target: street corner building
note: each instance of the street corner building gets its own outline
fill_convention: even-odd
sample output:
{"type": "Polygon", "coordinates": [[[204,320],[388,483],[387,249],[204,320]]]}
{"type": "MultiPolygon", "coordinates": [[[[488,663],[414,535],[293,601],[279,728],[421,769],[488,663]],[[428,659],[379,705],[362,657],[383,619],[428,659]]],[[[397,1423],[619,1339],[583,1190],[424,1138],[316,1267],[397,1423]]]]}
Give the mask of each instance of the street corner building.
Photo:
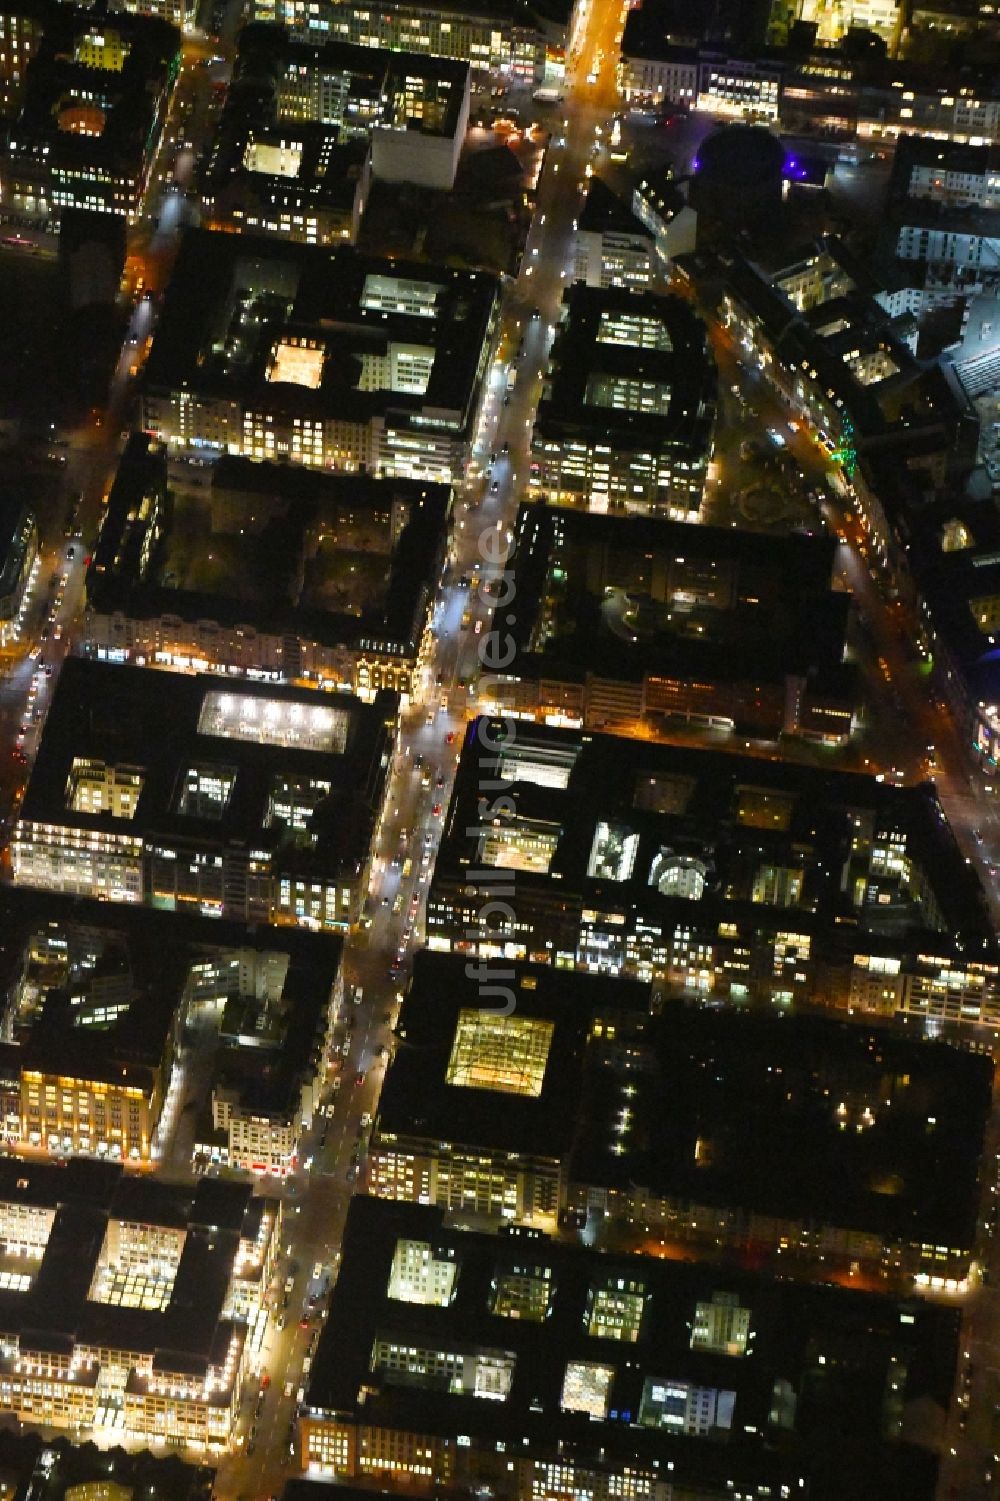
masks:
{"type": "Polygon", "coordinates": [[[775,1501],[808,1495],[904,1495],[930,1501],[938,1472],[932,1445],[941,1432],[955,1360],[959,1319],[954,1309],[675,1260],[632,1256],[557,1242],[521,1228],[492,1234],[465,1228],[432,1207],[354,1199],[348,1214],[340,1273],[299,1421],[302,1466],[310,1480],[290,1487],[294,1500],[373,1494],[353,1487],[372,1484],[423,1496],[447,1489],[482,1491],[514,1501],[578,1501],[582,1497],[726,1497],[736,1501],[775,1501]]]}
{"type": "Polygon", "coordinates": [[[208,486],[186,486],[170,474],[165,445],[139,432],[132,435],[122,457],[87,574],[82,651],[97,660],[350,691],[369,704],[382,688],[398,694],[404,706],[414,699],[431,658],[434,593],[446,559],[453,504],[452,487],[412,479],[329,473],[302,466],[231,457],[217,459],[208,486]]]}
{"type": "Polygon", "coordinates": [[[373,847],[382,818],[398,716],[398,697],[384,692],[367,705],[348,695],[319,695],[310,690],[182,674],[69,658],[63,668],[13,834],[12,863],[16,885],[239,920],[346,931],[358,921],[368,891],[373,847]]]}
{"type": "Polygon", "coordinates": [[[460,957],[419,954],[396,1029],[398,1040],[379,1103],[370,1150],[369,1184],[376,1196],[437,1205],[464,1220],[527,1225],[550,1234],[567,1223],[582,1228],[584,1240],[656,1252],[662,1239],[694,1257],[726,1250],[750,1264],[789,1263],[800,1276],[821,1281],[862,1267],[877,1285],[965,1289],[975,1255],[980,1158],[990,1103],[990,1061],[842,1020],[665,1001],[647,985],[527,964],[466,964],[460,957]],[[483,1009],[481,970],[511,992],[513,1010],[483,1009]]]}
{"type": "Polygon", "coordinates": [[[716,372],[706,328],[688,302],[679,297],[576,284],[565,293],[531,441],[530,487],[533,498],[594,511],[693,519],[701,503],[713,450],[716,411],[716,372]]]}
{"type": "Polygon", "coordinates": [[[159,145],[181,59],[181,32],[162,17],[47,3],[43,0],[18,0],[0,13],[3,46],[0,50],[0,91],[6,117],[0,130],[0,208],[13,215],[43,222],[57,220],[66,207],[109,211],[133,221],[138,215],[159,145]]]}
{"type": "Polygon", "coordinates": [[[203,1179],[197,1186],[125,1176],[120,1165],[81,1161],[59,1165],[11,1160],[0,1162],[0,1213],[5,1250],[0,1299],[0,1408],[26,1423],[93,1432],[104,1444],[181,1442],[194,1450],[219,1451],[227,1448],[239,1411],[245,1377],[256,1355],[266,1318],[264,1296],[280,1246],[280,1200],[254,1196],[250,1184],[203,1179]]]}
{"type": "Polygon", "coordinates": [[[185,235],[143,376],[140,425],[179,453],[225,454],[446,483],[458,478],[475,428],[498,326],[500,285],[493,275],[366,257],[345,246],[333,250],[260,237],[198,231],[185,235]]]}
{"type": "Polygon", "coordinates": [[[0,1046],[0,1125],[6,1150],[88,1157],[158,1169],[173,1150],[178,1124],[177,1081],[183,1073],[182,1055],[193,1028],[214,1042],[213,1074],[206,1102],[196,1119],[188,1167],[198,1172],[214,1164],[282,1180],[300,1160],[301,1138],[316,1115],[343,998],[342,949],[337,935],[215,919],[8,886],[0,899],[0,1000],[4,1041],[0,1046]]]}

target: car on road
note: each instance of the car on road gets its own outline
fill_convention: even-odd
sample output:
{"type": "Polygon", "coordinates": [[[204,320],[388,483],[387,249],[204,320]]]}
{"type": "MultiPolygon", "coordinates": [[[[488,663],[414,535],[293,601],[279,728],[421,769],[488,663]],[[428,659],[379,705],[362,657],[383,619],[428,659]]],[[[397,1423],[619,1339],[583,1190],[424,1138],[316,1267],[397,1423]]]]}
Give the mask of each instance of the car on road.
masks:
{"type": "Polygon", "coordinates": [[[358,1071],[354,1078],[354,1083],[355,1087],[361,1086],[365,1083],[366,1075],[365,1071],[358,1071]]]}

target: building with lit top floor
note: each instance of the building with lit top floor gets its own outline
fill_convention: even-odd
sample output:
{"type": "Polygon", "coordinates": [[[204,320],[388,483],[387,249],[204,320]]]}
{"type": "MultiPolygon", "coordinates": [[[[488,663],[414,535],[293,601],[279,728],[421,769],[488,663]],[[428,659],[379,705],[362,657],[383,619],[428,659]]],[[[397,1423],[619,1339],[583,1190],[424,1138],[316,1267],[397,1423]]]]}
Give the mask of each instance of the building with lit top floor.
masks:
{"type": "Polygon", "coordinates": [[[359,0],[255,0],[251,14],[255,21],[282,23],[296,40],[312,42],[336,39],[364,47],[425,54],[468,62],[476,71],[506,74],[523,83],[542,83],[547,77],[562,78],[567,18],[549,20],[528,6],[506,1],[488,6],[454,0],[409,0],[376,9],[359,0]]]}
{"type": "Polygon", "coordinates": [[[509,575],[512,599],[497,606],[493,628],[505,645],[501,668],[481,674],[478,703],[483,712],[501,712],[546,723],[643,734],[677,721],[776,740],[784,733],[831,745],[845,745],[853,732],[862,689],[855,668],[845,662],[849,597],[832,589],[836,543],[827,537],[773,536],[649,517],[633,518],[627,528],[617,518],[534,504],[520,508],[509,575]]]}
{"type": "Polygon", "coordinates": [[[716,375],[705,328],[688,303],[676,297],[576,285],[565,294],[531,441],[531,495],[554,503],[625,514],[657,514],[689,519],[700,505],[712,452],[716,409],[716,375]]]}
{"type": "Polygon", "coordinates": [[[655,980],[672,992],[718,1002],[862,1008],[880,1016],[903,1015],[933,1032],[944,1021],[1000,1029],[997,945],[979,878],[957,847],[931,784],[900,789],[876,778],[753,757],[535,725],[513,718],[476,721],[466,738],[427,901],[427,943],[433,951],[550,963],[558,967],[655,980]],[[497,789],[481,804],[483,786],[497,789]]]}
{"type": "Polygon", "coordinates": [[[430,658],[433,593],[444,563],[452,505],[451,487],[412,480],[329,474],[303,467],[225,456],[212,467],[210,487],[169,491],[165,448],[144,434],[135,434],[122,457],[86,577],[87,607],[81,640],[83,652],[99,660],[349,689],[369,702],[380,689],[391,689],[408,702],[418,689],[430,658]]]}
{"type": "MultiPolygon", "coordinates": [[[[941,1430],[957,1357],[957,1312],[833,1287],[812,1288],[722,1268],[590,1250],[523,1231],[490,1234],[457,1227],[433,1208],[355,1198],[348,1213],[340,1272],[299,1420],[302,1464],[313,1490],[323,1476],[340,1483],[317,1492],[326,1501],[365,1494],[351,1484],[405,1484],[409,1493],[431,1494],[441,1487],[488,1491],[509,1501],[619,1496],[644,1501],[663,1495],[751,1501],[830,1494],[859,1500],[874,1481],[887,1495],[904,1475],[909,1495],[927,1501],[933,1496],[938,1460],[907,1441],[910,1416],[922,1411],[931,1430],[941,1430]],[[828,1445],[830,1424],[850,1426],[852,1444],[828,1445]]],[[[286,1501],[306,1501],[303,1483],[286,1491],[286,1501]]]]}
{"type": "Polygon", "coordinates": [[[0,204],[7,213],[43,220],[56,218],[67,207],[109,211],[134,219],[138,213],[158,146],[180,60],[180,34],[177,28],[155,17],[53,4],[43,15],[41,41],[34,41],[30,67],[25,69],[16,94],[17,111],[5,126],[0,144],[0,204]]]}
{"type": "Polygon", "coordinates": [[[906,22],[908,8],[899,0],[845,0],[835,6],[828,5],[822,0],[797,0],[796,4],[787,0],[773,0],[770,11],[770,26],[772,33],[782,39],[793,22],[801,21],[816,27],[816,39],[822,46],[834,46],[843,41],[850,29],[859,29],[876,33],[893,53],[899,44],[901,30],[906,22]]]}
{"type": "Polygon", "coordinates": [[[314,1117],[343,988],[338,939],[285,928],[262,929],[190,915],[8,888],[1,902],[0,990],[5,1038],[2,1064],[15,1095],[14,1120],[4,1130],[9,1146],[150,1165],[162,1154],[162,1135],[177,1123],[162,1119],[174,1063],[185,1027],[218,1034],[208,1111],[224,1149],[213,1154],[230,1168],[284,1177],[298,1161],[301,1136],[314,1117]]]}
{"type": "Polygon", "coordinates": [[[315,467],[448,482],[459,474],[477,421],[498,321],[499,285],[492,275],[365,257],[344,246],[333,250],[249,236],[195,231],[184,238],[144,372],[141,399],[141,426],[179,452],[208,452],[306,464],[315,467]]]}
{"type": "Polygon", "coordinates": [[[0,1165],[0,1216],[7,1264],[0,1290],[0,1408],[29,1424],[90,1431],[107,1442],[174,1443],[217,1452],[228,1448],[238,1420],[245,1379],[258,1357],[267,1317],[263,1299],[280,1247],[280,1201],[252,1195],[251,1185],[205,1179],[196,1186],[123,1175],[113,1164],[77,1161],[59,1166],[6,1158],[0,1165]]]}
{"type": "Polygon", "coordinates": [[[724,1247],[759,1264],[788,1257],[819,1282],[857,1262],[902,1285],[964,1286],[976,1247],[980,1155],[992,1088],[990,1059],[846,1021],[668,1000],[632,983],[618,997],[616,981],[576,979],[527,964],[465,965],[460,956],[419,955],[399,1019],[399,1039],[380,1099],[370,1149],[369,1188],[376,1196],[438,1205],[457,1219],[512,1222],[547,1230],[570,1220],[593,1242],[656,1247],[662,1237],[708,1255],[724,1247]]]}
{"type": "Polygon", "coordinates": [[[329,696],[288,687],[228,682],[221,676],[191,676],[69,658],[63,666],[12,838],[12,867],[17,885],[248,921],[345,930],[358,921],[369,886],[373,840],[380,825],[398,712],[398,697],[385,693],[368,706],[347,695],[329,696]]]}
{"type": "Polygon", "coordinates": [[[657,0],[648,0],[629,9],[621,42],[620,85],[624,99],[632,105],[669,104],[728,119],[775,122],[779,115],[785,58],[755,48],[739,49],[720,43],[702,42],[677,35],[657,0]]]}
{"type": "Polygon", "coordinates": [[[338,128],[309,122],[292,125],[273,124],[267,111],[250,111],[236,90],[231,90],[200,188],[205,228],[240,233],[264,234],[308,244],[356,243],[371,184],[370,149],[364,140],[340,141],[338,128]]]}

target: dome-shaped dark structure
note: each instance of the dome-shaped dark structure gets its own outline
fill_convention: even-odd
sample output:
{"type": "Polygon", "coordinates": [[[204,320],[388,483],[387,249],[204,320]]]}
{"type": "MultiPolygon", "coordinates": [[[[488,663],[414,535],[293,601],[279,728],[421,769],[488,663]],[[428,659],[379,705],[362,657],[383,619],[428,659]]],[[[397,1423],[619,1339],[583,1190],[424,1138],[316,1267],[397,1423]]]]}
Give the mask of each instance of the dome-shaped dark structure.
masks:
{"type": "Polygon", "coordinates": [[[699,213],[733,230],[762,222],[778,211],[781,201],[785,152],[780,140],[767,129],[748,125],[730,125],[714,133],[703,142],[696,157],[689,199],[699,213]]]}

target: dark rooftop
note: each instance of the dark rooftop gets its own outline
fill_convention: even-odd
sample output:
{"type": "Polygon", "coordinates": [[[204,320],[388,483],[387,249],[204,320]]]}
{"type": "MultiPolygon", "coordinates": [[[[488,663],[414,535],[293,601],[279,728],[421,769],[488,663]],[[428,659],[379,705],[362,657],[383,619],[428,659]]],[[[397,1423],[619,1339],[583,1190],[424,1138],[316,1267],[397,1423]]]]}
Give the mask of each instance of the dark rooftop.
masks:
{"type": "Polygon", "coordinates": [[[327,249],[252,236],[192,231],[184,237],[143,377],[149,393],[185,388],[191,392],[253,401],[255,410],[291,411],[365,422],[390,409],[399,421],[422,411],[457,413],[460,424],[470,421],[478,391],[480,354],[492,324],[498,285],[490,274],[366,257],[347,247],[327,249]],[[421,396],[399,391],[359,389],[361,355],[383,351],[390,338],[434,347],[434,360],[427,388],[421,396]],[[322,375],[317,387],[269,377],[276,344],[284,337],[314,339],[322,355],[322,375]],[[432,316],[362,305],[368,279],[379,277],[421,285],[433,293],[432,316]]]}
{"type": "Polygon", "coordinates": [[[143,836],[207,840],[215,845],[247,839],[277,849],[284,837],[284,825],[270,816],[273,779],[277,774],[322,777],[332,784],[328,798],[313,818],[314,845],[300,858],[312,866],[357,868],[367,855],[384,770],[383,759],[397,711],[396,695],[380,692],[370,706],[346,695],[326,695],[286,686],[262,685],[101,663],[70,657],[64,663],[21,809],[21,818],[82,828],[104,827],[143,836]],[[71,807],[69,793],[77,759],[137,769],[143,778],[132,818],[71,807]],[[214,815],[183,803],[187,769],[202,765],[231,772],[234,778],[214,815]],[[258,727],[253,735],[238,717],[245,706],[261,714],[268,703],[288,712],[271,739],[258,727]]]}
{"type": "Polygon", "coordinates": [[[959,1316],[954,1310],[824,1286],[815,1288],[705,1265],[604,1254],[515,1231],[490,1235],[448,1228],[439,1209],[355,1197],[348,1213],[340,1272],[308,1387],[306,1415],[334,1412],[359,1424],[430,1434],[463,1434],[482,1449],[516,1440],[519,1453],[541,1459],[570,1444],[576,1462],[601,1468],[658,1463],[685,1494],[726,1494],[726,1488],[789,1484],[793,1495],[808,1476],[809,1495],[823,1501],[856,1501],[873,1496],[931,1500],[936,1469],[884,1434],[884,1395],[896,1379],[896,1414],[912,1403],[946,1407],[955,1359],[959,1316]],[[398,1380],[377,1359],[377,1345],[381,1342],[462,1353],[466,1374],[480,1351],[505,1362],[510,1386],[503,1400],[477,1401],[470,1392],[451,1394],[430,1381],[398,1380]],[[425,1245],[437,1262],[455,1264],[451,1298],[423,1304],[392,1288],[397,1244],[425,1245]],[[564,1386],[570,1361],[607,1368],[604,1418],[564,1407],[564,1386]],[[693,1328],[711,1328],[712,1310],[722,1302],[735,1310],[747,1354],[723,1353],[713,1334],[696,1345],[693,1328]],[[657,1407],[665,1385],[684,1401],[698,1393],[714,1410],[700,1437],[689,1413],[665,1420],[657,1407]],[[627,1290],[634,1324],[623,1338],[601,1323],[602,1300],[610,1289],[627,1290]],[[504,1304],[505,1278],[534,1282],[545,1311],[517,1315],[504,1304]],[[784,1416],[777,1389],[791,1396],[784,1416]]]}
{"type": "Polygon", "coordinates": [[[443,561],[452,502],[450,487],[406,479],[330,473],[299,466],[224,456],[213,467],[210,494],[195,497],[192,516],[185,512],[186,548],[194,554],[186,577],[179,580],[172,536],[179,529],[177,500],[167,501],[167,451],[143,433],[132,436],[120,463],[86,581],[88,604],[97,613],[152,620],[166,613],[193,622],[209,619],[228,625],[252,625],[258,632],[358,650],[361,642],[411,656],[419,647],[427,621],[433,587],[443,561]],[[219,588],[198,587],[201,552],[198,542],[202,520],[215,558],[231,560],[219,588]],[[353,551],[364,570],[364,590],[345,590],[340,565],[353,551]],[[260,499],[252,518],[237,507],[245,496],[260,499]],[[328,555],[339,570],[334,580],[322,560],[328,555]],[[145,496],[156,496],[156,504],[141,506],[145,496]],[[229,499],[234,516],[225,519],[229,499]]]}
{"type": "Polygon", "coordinates": [[[578,218],[578,228],[582,231],[606,232],[615,231],[651,238],[650,232],[639,221],[623,201],[602,178],[595,176],[590,181],[586,197],[578,218]]]}
{"type": "Polygon", "coordinates": [[[516,528],[513,619],[509,603],[501,609],[518,649],[512,670],[524,675],[581,677],[588,672],[614,679],[640,680],[647,674],[716,680],[780,678],[789,673],[841,675],[850,598],[831,589],[836,539],[793,534],[777,536],[654,518],[632,518],[624,529],[617,518],[529,504],[520,508],[516,528]]]}
{"type": "Polygon", "coordinates": [[[415,1135],[488,1148],[498,1137],[498,1103],[502,1101],[502,1145],[507,1150],[558,1158],[564,1155],[572,1142],[581,1071],[595,1017],[611,1015],[617,1019],[619,1030],[627,1031],[649,1014],[650,988],[640,983],[573,974],[540,965],[519,965],[511,971],[517,1018],[536,1018],[554,1025],[540,1089],[535,1096],[449,1083],[449,1061],[460,1015],[476,1013],[485,1003],[499,1004],[465,968],[464,959],[421,950],[415,955],[412,978],[396,1028],[399,1043],[380,1096],[376,1126],[380,1132],[415,1135]]]}
{"type": "Polygon", "coordinates": [[[601,433],[618,448],[647,447],[652,443],[702,453],[710,447],[715,411],[716,375],[705,326],[688,303],[677,297],[576,285],[564,293],[563,312],[551,353],[551,370],[539,408],[536,435],[542,443],[549,434],[570,435],[579,429],[601,433]],[[667,404],[663,412],[626,409],[601,394],[602,381],[648,382],[663,390],[667,404]],[[634,325],[643,319],[648,331],[657,330],[655,337],[637,336],[634,325]]]}
{"type": "Polygon", "coordinates": [[[638,1184],[682,1201],[868,1231],[905,1244],[971,1247],[977,1230],[979,1158],[991,1099],[992,1063],[987,1057],[826,1018],[700,1008],[675,1001],[647,1027],[648,1063],[632,1072],[591,1071],[570,1173],[576,1183],[638,1184]],[[632,1118],[624,1137],[616,1128],[626,1087],[635,1091],[628,1103],[632,1118]]]}

